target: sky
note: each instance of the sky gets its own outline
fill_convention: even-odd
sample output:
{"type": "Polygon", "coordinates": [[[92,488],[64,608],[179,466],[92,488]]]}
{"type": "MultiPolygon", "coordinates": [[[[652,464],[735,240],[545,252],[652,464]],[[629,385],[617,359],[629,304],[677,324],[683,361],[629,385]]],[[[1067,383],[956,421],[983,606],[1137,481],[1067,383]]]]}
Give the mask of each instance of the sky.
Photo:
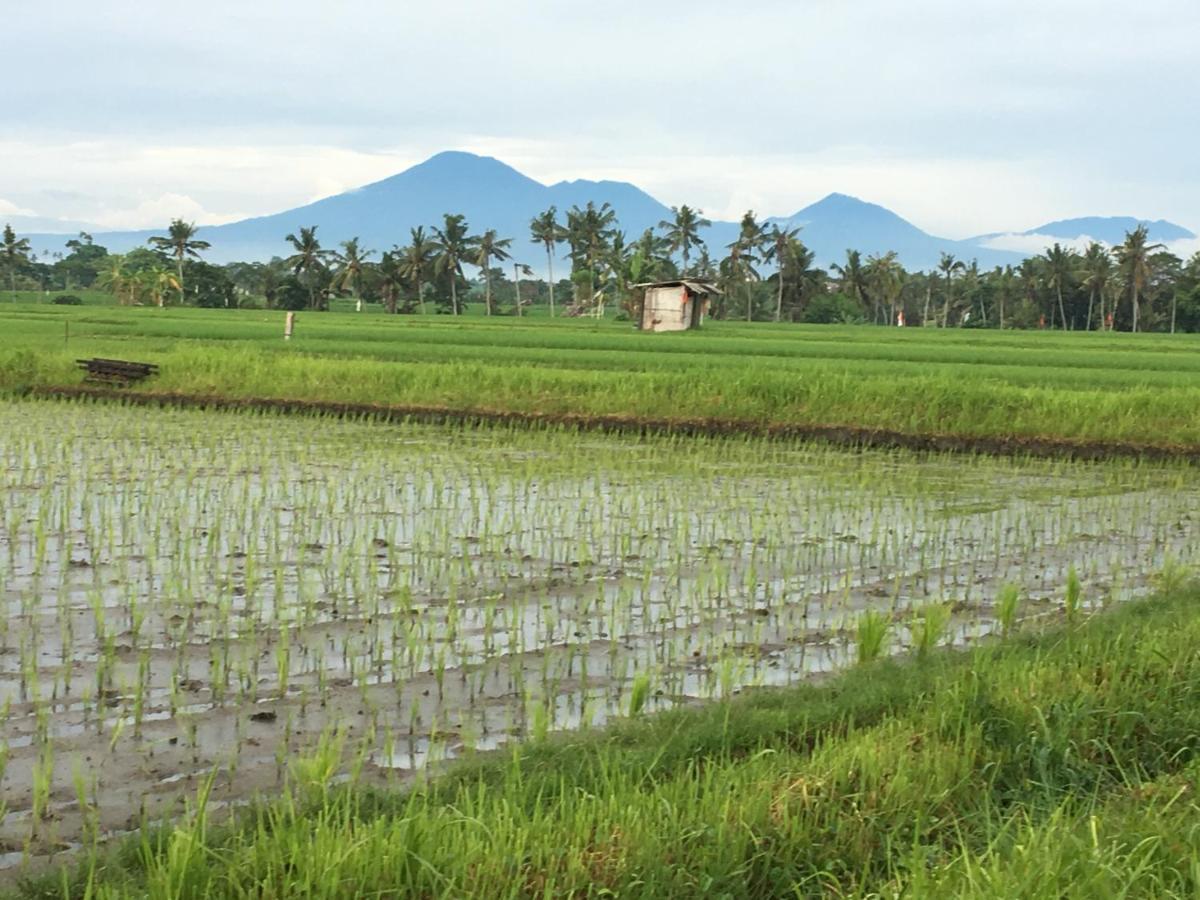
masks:
{"type": "Polygon", "coordinates": [[[759,0],[752,4],[664,0],[591,4],[522,1],[431,3],[307,0],[209,0],[202,4],[59,0],[49,4],[4,4],[6,93],[0,108],[0,217],[37,217],[119,228],[159,227],[175,216],[210,225],[280,211],[394,174],[444,149],[494,155],[540,181],[605,178],[631,181],[669,205],[697,205],[711,217],[787,215],[835,190],[885,205],[930,232],[953,238],[1029,228],[1059,218],[1095,214],[1164,218],[1200,232],[1200,126],[1195,89],[1200,82],[1200,3],[1195,0],[971,0],[759,0]]]}

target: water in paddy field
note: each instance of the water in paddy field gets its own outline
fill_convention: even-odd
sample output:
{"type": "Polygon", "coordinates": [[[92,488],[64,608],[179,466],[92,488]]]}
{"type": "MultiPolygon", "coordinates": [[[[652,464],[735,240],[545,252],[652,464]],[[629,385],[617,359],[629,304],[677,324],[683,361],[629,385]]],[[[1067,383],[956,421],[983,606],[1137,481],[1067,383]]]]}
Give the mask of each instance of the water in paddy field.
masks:
{"type": "Polygon", "coordinates": [[[1143,592],[1166,563],[1195,557],[1199,492],[1190,469],[1130,462],[1091,464],[847,451],[746,439],[627,439],[557,431],[479,430],[56,403],[0,402],[0,689],[7,754],[0,853],[39,852],[135,826],[143,817],[173,812],[215,771],[214,798],[227,802],[279,787],[293,757],[340,727],[346,759],[361,759],[363,779],[385,781],[529,734],[598,725],[628,711],[634,675],[650,675],[649,710],[699,702],[757,685],[787,685],[854,660],[854,622],[868,608],[891,615],[890,650],[905,651],[915,608],[942,603],[952,612],[944,642],[967,645],[997,628],[993,602],[1004,583],[1021,586],[1023,618],[1059,615],[1069,567],[1078,569],[1084,611],[1143,592]]]}

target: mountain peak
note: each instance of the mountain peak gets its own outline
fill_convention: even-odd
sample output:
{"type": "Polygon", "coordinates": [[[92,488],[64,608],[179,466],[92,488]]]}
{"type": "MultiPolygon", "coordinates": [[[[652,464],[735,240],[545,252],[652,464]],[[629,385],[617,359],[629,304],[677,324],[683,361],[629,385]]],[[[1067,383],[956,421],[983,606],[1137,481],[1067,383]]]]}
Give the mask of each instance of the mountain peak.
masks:
{"type": "Polygon", "coordinates": [[[813,205],[828,204],[836,204],[851,205],[855,204],[872,205],[854,196],[838,192],[832,192],[813,205]]]}
{"type": "Polygon", "coordinates": [[[886,208],[847,194],[833,192],[816,202],[804,208],[788,218],[798,223],[833,218],[849,219],[858,222],[874,221],[898,223],[913,227],[899,216],[886,208]]]}
{"type": "Polygon", "coordinates": [[[419,173],[424,176],[434,175],[456,177],[485,177],[500,174],[525,178],[516,169],[493,157],[480,155],[465,151],[450,150],[440,152],[399,174],[404,175],[419,173]]]}

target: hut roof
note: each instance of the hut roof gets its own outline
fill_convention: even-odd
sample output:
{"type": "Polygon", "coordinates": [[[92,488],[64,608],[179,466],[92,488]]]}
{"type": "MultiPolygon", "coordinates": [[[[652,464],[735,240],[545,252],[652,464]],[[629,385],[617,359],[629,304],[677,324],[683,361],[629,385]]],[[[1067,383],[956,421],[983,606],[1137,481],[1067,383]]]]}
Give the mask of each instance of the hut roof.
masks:
{"type": "Polygon", "coordinates": [[[636,288],[686,287],[690,292],[698,294],[720,294],[721,292],[713,282],[691,279],[677,279],[655,282],[639,283],[632,286],[636,288]]]}

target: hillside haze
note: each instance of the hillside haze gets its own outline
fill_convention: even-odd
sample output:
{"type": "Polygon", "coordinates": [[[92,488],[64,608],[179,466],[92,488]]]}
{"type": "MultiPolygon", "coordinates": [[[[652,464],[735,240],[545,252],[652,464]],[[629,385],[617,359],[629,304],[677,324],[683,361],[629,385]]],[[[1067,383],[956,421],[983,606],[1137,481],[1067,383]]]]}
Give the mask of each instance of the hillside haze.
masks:
{"type": "MultiPolygon", "coordinates": [[[[474,233],[494,228],[500,236],[513,238],[513,258],[544,271],[544,253],[529,240],[529,220],[554,205],[563,221],[570,206],[610,203],[629,241],[671,216],[670,208],[634,185],[625,182],[576,180],[544,185],[496,159],[458,151],[446,151],[387,179],[282,212],[217,226],[202,226],[202,237],[213,246],[204,256],[211,261],[262,260],[291,253],[285,235],[316,224],[322,245],[333,249],[340,242],[357,236],[366,248],[379,252],[408,241],[411,227],[440,225],[446,212],[463,214],[474,233]]],[[[910,270],[935,267],[943,251],[965,260],[976,259],[983,268],[1018,262],[1025,254],[982,246],[988,235],[963,241],[933,236],[885,207],[836,192],[792,215],[767,221],[801,229],[800,238],[813,250],[822,267],[843,260],[850,247],[866,255],[894,251],[910,270]]],[[[1077,219],[1048,224],[1028,232],[1056,236],[1079,230],[1116,243],[1137,219],[1077,219]]],[[[715,220],[702,234],[714,259],[720,258],[738,234],[738,223],[715,220]]],[[[115,252],[124,252],[144,244],[157,230],[94,233],[95,240],[115,252]]],[[[62,250],[62,234],[28,234],[37,252],[62,250]]],[[[1152,236],[1162,240],[1191,237],[1191,232],[1169,223],[1156,221],[1152,236]]]]}

